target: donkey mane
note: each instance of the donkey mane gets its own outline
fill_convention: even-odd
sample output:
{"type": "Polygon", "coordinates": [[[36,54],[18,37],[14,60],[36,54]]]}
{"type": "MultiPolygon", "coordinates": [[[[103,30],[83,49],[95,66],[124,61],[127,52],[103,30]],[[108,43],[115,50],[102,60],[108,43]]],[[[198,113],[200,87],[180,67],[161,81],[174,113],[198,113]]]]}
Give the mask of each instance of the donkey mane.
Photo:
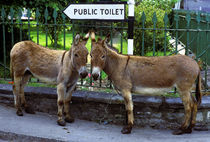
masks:
{"type": "Polygon", "coordinates": [[[107,44],[107,48],[108,48],[117,53],[119,53],[119,51],[116,47],[112,46],[109,44],[107,44]]]}
{"type": "MultiPolygon", "coordinates": [[[[168,55],[164,56],[146,56],[132,55],[120,53],[113,49],[111,49],[116,47],[108,47],[111,45],[106,44],[106,46],[105,47],[108,54],[110,53],[110,55],[120,56],[123,57],[128,57],[128,61],[130,58],[130,57],[139,58],[146,58],[144,59],[149,58],[151,59],[152,57],[153,59],[162,57],[166,57],[168,55]]],[[[170,57],[169,55],[168,57],[170,57]]]]}
{"type": "Polygon", "coordinates": [[[123,54],[118,52],[118,50],[114,47],[113,47],[110,45],[106,43],[105,46],[106,50],[107,48],[107,53],[110,53],[116,55],[123,55],[123,54]]]}

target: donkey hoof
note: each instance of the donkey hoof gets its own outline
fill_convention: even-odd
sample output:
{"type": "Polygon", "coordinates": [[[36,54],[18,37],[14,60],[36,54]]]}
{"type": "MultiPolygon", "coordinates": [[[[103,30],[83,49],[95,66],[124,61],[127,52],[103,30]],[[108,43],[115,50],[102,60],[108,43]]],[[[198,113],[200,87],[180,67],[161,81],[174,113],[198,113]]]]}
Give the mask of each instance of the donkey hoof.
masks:
{"type": "Polygon", "coordinates": [[[192,133],[192,129],[179,129],[177,130],[176,130],[171,134],[176,135],[188,134],[192,133]]]}
{"type": "Polygon", "coordinates": [[[184,134],[183,130],[178,129],[178,130],[173,131],[172,134],[175,135],[179,135],[184,134]]]}
{"type": "Polygon", "coordinates": [[[130,126],[124,126],[122,130],[121,131],[122,134],[130,134],[132,129],[132,127],[130,126]]]}
{"type": "Polygon", "coordinates": [[[66,124],[64,120],[62,119],[58,120],[57,119],[57,124],[61,126],[65,126],[66,124]]]}
{"type": "Polygon", "coordinates": [[[19,116],[23,116],[23,114],[22,110],[17,110],[16,114],[19,116]]]}
{"type": "Polygon", "coordinates": [[[74,122],[74,118],[70,118],[66,117],[65,120],[65,121],[69,123],[73,123],[74,122]]]}
{"type": "Polygon", "coordinates": [[[29,107],[29,106],[25,108],[25,112],[31,114],[35,114],[35,112],[32,107],[29,107]]]}

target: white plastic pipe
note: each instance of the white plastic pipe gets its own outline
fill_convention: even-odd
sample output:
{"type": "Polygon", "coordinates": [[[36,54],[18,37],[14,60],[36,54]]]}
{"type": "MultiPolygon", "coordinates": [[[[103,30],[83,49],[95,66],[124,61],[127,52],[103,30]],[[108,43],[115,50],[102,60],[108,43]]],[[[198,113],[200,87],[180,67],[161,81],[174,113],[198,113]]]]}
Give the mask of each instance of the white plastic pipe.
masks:
{"type": "Polygon", "coordinates": [[[128,49],[127,54],[129,55],[133,55],[133,39],[128,39],[128,49]]]}
{"type": "Polygon", "coordinates": [[[128,8],[128,16],[134,16],[134,9],[135,1],[133,0],[129,0],[128,3],[129,7],[128,8]]]}

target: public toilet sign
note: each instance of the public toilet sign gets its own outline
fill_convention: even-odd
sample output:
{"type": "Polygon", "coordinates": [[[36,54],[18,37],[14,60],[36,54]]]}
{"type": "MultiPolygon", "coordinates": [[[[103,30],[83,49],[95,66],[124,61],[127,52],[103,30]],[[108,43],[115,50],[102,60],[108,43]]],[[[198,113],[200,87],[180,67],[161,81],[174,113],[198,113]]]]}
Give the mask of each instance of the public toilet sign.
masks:
{"type": "Polygon", "coordinates": [[[125,4],[71,4],[63,11],[70,19],[85,20],[124,20],[125,18],[125,4]]]}

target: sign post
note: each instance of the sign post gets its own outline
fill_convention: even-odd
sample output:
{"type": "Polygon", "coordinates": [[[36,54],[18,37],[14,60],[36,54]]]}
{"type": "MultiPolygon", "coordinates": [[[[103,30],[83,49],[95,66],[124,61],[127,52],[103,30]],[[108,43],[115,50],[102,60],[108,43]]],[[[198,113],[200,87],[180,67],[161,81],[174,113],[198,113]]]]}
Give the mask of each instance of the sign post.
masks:
{"type": "Polygon", "coordinates": [[[135,4],[134,0],[129,0],[128,3],[129,6],[128,11],[128,51],[127,53],[131,55],[133,55],[133,31],[134,27],[133,29],[134,25],[134,4],[135,4]]]}

